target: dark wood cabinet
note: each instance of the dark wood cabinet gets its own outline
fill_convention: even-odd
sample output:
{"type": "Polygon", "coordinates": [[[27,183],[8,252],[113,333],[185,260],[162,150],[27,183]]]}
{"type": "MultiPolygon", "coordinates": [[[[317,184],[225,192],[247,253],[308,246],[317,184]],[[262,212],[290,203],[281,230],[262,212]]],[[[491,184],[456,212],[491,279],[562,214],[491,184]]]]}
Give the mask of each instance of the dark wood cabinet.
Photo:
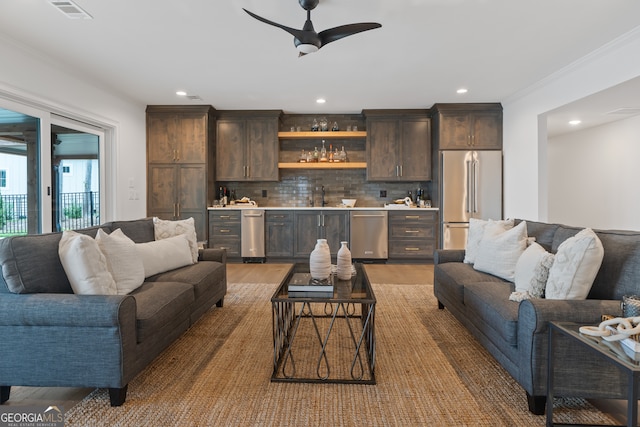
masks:
{"type": "Polygon", "coordinates": [[[389,212],[389,228],[388,232],[389,244],[389,259],[411,259],[416,260],[433,259],[434,250],[437,248],[437,230],[438,224],[437,211],[414,209],[409,212],[401,211],[395,212],[393,211],[389,212]]]}
{"type": "Polygon", "coordinates": [[[147,125],[147,215],[172,220],[194,218],[197,237],[200,241],[207,240],[207,201],[213,198],[213,170],[211,149],[216,146],[212,128],[214,121],[214,109],[209,106],[148,106],[146,111],[147,125]]]}
{"type": "Polygon", "coordinates": [[[295,228],[294,245],[294,257],[308,257],[315,246],[318,239],[323,238],[327,239],[331,252],[332,256],[336,255],[340,247],[340,241],[348,241],[349,237],[349,212],[326,210],[317,209],[319,210],[312,210],[296,211],[294,217],[295,228]]]}
{"type": "Polygon", "coordinates": [[[218,181],[275,181],[279,180],[278,167],[279,146],[278,131],[278,122],[281,112],[277,111],[228,111],[221,114],[217,122],[216,167],[216,176],[218,181]]]}
{"type": "Polygon", "coordinates": [[[289,258],[293,257],[293,246],[294,220],[292,211],[288,211],[274,210],[276,211],[267,210],[265,218],[265,230],[266,254],[267,258],[271,257],[280,258],[289,258]]]}
{"type": "Polygon", "coordinates": [[[434,138],[439,150],[502,149],[502,108],[500,104],[437,104],[433,106],[434,138]]]}
{"type": "Polygon", "coordinates": [[[423,181],[431,179],[431,124],[426,110],[365,110],[367,131],[367,181],[423,181]]]}
{"type": "Polygon", "coordinates": [[[241,255],[241,210],[223,209],[225,210],[209,210],[209,248],[225,249],[229,258],[239,258],[241,255]]]}

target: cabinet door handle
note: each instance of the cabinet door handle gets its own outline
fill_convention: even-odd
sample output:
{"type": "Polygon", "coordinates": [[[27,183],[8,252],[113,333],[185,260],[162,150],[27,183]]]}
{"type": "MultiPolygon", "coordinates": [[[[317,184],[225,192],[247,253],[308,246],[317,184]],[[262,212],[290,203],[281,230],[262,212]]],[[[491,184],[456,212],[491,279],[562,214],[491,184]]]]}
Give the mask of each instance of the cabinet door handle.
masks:
{"type": "Polygon", "coordinates": [[[417,215],[407,215],[406,214],[405,219],[418,219],[421,217],[417,215]]]}
{"type": "Polygon", "coordinates": [[[180,160],[179,154],[179,150],[177,148],[175,151],[175,160],[178,161],[180,160]]]}
{"type": "Polygon", "coordinates": [[[399,167],[400,166],[396,165],[396,176],[399,177],[399,167]]]}
{"type": "Polygon", "coordinates": [[[403,166],[401,165],[399,166],[400,174],[399,176],[402,177],[403,175],[403,166]]]}
{"type": "Polygon", "coordinates": [[[413,247],[405,247],[405,251],[419,251],[420,249],[421,248],[413,247]]]}
{"type": "Polygon", "coordinates": [[[421,231],[417,230],[405,230],[405,233],[418,233],[421,231]]]}
{"type": "Polygon", "coordinates": [[[220,217],[218,218],[225,219],[230,219],[230,215],[220,215],[220,217]]]}
{"type": "Polygon", "coordinates": [[[175,219],[176,215],[176,203],[174,203],[173,206],[173,216],[175,219]]]}
{"type": "Polygon", "coordinates": [[[176,217],[179,218],[180,218],[180,203],[175,204],[177,205],[177,213],[176,217]]]}
{"type": "Polygon", "coordinates": [[[318,215],[317,217],[318,223],[317,221],[317,226],[320,227],[321,225],[321,215],[318,215]]]}
{"type": "Polygon", "coordinates": [[[228,229],[222,229],[221,228],[220,233],[228,233],[231,231],[228,229]]]}

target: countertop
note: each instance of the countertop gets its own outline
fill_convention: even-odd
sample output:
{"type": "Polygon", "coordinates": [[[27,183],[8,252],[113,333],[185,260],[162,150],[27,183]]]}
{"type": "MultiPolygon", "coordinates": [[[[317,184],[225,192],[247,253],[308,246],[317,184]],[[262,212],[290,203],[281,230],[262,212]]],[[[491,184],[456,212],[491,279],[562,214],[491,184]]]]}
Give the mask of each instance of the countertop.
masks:
{"type": "Polygon", "coordinates": [[[358,210],[362,211],[373,210],[380,211],[378,210],[393,211],[413,211],[417,210],[426,211],[439,211],[438,207],[424,208],[413,207],[399,208],[371,207],[355,207],[351,208],[345,207],[330,206],[320,207],[302,207],[290,206],[276,207],[246,206],[230,205],[226,207],[208,207],[208,210],[237,210],[250,209],[273,210],[320,210],[318,209],[327,210],[358,210]]]}

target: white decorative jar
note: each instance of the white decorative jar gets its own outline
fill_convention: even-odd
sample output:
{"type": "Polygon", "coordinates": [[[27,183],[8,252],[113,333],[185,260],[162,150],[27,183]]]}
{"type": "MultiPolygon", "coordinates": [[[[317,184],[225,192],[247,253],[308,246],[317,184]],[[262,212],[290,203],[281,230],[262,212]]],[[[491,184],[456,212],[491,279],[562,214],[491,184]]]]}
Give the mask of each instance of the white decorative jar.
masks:
{"type": "Polygon", "coordinates": [[[337,254],[337,267],[336,272],[338,279],[343,280],[350,280],[352,275],[352,256],[346,241],[341,241],[341,246],[337,254]]]}
{"type": "Polygon", "coordinates": [[[311,253],[309,267],[311,276],[313,279],[322,280],[328,279],[331,273],[331,260],[330,249],[326,239],[318,239],[315,248],[311,253]]]}

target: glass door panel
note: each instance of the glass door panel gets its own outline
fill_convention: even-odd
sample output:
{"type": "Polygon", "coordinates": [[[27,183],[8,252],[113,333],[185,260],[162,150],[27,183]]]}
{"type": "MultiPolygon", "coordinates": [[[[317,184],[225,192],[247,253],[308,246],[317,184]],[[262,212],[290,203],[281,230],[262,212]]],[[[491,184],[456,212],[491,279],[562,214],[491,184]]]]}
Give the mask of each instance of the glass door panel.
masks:
{"type": "Polygon", "coordinates": [[[41,208],[40,153],[40,139],[41,119],[24,113],[0,107],[0,237],[23,234],[35,234],[41,232],[41,208]]]}

